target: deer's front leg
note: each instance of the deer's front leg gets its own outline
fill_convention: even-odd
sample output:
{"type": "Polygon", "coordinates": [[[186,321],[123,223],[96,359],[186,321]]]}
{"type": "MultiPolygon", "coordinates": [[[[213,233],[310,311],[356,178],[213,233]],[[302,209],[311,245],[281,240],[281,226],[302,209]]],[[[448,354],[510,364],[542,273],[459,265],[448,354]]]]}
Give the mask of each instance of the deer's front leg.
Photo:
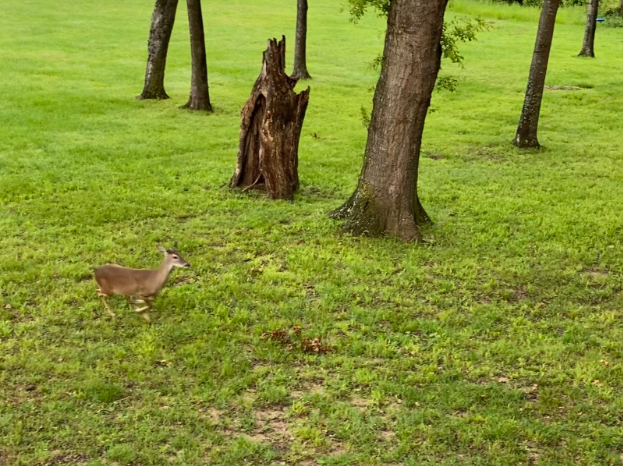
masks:
{"type": "Polygon", "coordinates": [[[97,291],[100,298],[110,316],[115,317],[115,315],[109,306],[105,298],[107,297],[107,295],[103,293],[99,288],[97,291]]]}
{"type": "Polygon", "coordinates": [[[135,310],[136,312],[141,314],[144,319],[148,322],[152,321],[146,311],[152,308],[152,301],[150,298],[146,297],[142,297],[142,299],[136,301],[137,303],[141,302],[145,304],[145,306],[141,308],[136,308],[135,310]]]}

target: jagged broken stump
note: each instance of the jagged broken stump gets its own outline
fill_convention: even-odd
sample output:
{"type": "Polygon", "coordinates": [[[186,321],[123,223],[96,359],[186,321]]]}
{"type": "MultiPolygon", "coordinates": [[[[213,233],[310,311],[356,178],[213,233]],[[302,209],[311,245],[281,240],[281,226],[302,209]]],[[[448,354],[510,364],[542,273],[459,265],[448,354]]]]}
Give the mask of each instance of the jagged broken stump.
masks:
{"type": "Polygon", "coordinates": [[[298,146],[310,92],[309,87],[298,95],[293,90],[297,82],[285,74],[285,36],[280,41],[273,39],[268,41],[268,46],[263,55],[263,63],[261,72],[255,83],[250,97],[241,111],[241,125],[239,149],[236,169],[230,183],[230,188],[257,189],[264,189],[270,198],[291,200],[298,186],[298,146]]]}

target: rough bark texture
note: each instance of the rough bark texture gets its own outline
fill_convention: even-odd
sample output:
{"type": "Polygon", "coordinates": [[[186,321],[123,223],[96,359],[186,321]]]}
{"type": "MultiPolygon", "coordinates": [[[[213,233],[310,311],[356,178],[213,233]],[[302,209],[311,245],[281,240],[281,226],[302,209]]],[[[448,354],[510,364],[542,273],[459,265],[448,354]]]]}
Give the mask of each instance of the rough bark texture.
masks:
{"type": "Polygon", "coordinates": [[[307,69],[306,56],[307,26],[307,22],[308,0],[297,0],[297,12],[296,35],[294,61],[294,66],[292,76],[293,79],[302,80],[312,79],[307,69]]]}
{"type": "Polygon", "coordinates": [[[293,90],[297,81],[285,74],[285,37],[280,41],[273,39],[268,41],[268,49],[264,52],[262,70],[254,86],[250,97],[241,111],[242,118],[237,166],[230,183],[231,188],[240,187],[246,189],[265,189],[271,199],[292,199],[294,191],[298,188],[298,146],[310,92],[309,88],[297,95],[293,90]]]}
{"type": "Polygon", "coordinates": [[[447,0],[393,0],[389,12],[381,75],[376,89],[363,166],[356,191],[344,205],[332,213],[332,217],[346,220],[345,228],[355,234],[381,235],[386,234],[412,240],[420,238],[420,226],[430,221],[419,200],[417,190],[418,168],[423,131],[432,93],[440,67],[441,53],[440,43],[447,0]]]}
{"type": "Polygon", "coordinates": [[[168,99],[169,97],[166,93],[164,87],[164,79],[168,47],[176,15],[178,0],[156,0],[153,13],[148,44],[148,57],[145,78],[144,88],[141,95],[136,98],[143,99],[168,99]]]}
{"type": "Polygon", "coordinates": [[[588,8],[587,19],[584,38],[581,53],[580,51],[579,56],[590,57],[595,57],[594,50],[594,45],[597,22],[597,18],[599,6],[599,0],[590,0],[588,8]]]}
{"type": "Polygon", "coordinates": [[[207,64],[203,20],[201,6],[201,0],[187,0],[187,4],[189,24],[192,66],[191,87],[189,101],[182,107],[193,110],[212,111],[209,95],[207,64]]]}
{"type": "Polygon", "coordinates": [[[561,0],[544,0],[539,22],[538,29],[523,108],[515,138],[512,142],[519,148],[540,148],[537,136],[541,105],[545,83],[550,52],[553,38],[556,16],[561,0]]]}

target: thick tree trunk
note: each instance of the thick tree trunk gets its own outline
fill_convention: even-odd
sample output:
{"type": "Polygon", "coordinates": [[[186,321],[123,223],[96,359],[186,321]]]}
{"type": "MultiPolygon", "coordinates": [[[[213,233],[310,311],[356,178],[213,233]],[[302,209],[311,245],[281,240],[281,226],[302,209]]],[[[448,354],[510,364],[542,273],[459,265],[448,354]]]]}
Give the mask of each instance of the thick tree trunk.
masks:
{"type": "Polygon", "coordinates": [[[156,0],[153,13],[148,44],[148,57],[145,78],[144,89],[138,99],[167,99],[170,97],[166,93],[164,87],[164,79],[168,47],[176,15],[178,0],[156,0]]]}
{"type": "Polygon", "coordinates": [[[312,79],[307,69],[306,56],[307,26],[307,22],[308,0],[297,0],[297,12],[296,35],[294,61],[294,66],[292,76],[293,79],[302,80],[312,79]]]}
{"type": "Polygon", "coordinates": [[[298,188],[298,146],[310,92],[309,88],[297,95],[293,90],[297,81],[287,76],[285,72],[285,37],[279,42],[275,39],[268,40],[268,49],[264,52],[262,70],[253,88],[251,95],[240,113],[242,117],[239,148],[236,169],[230,183],[230,188],[265,189],[271,199],[292,199],[294,191],[298,188]]]}
{"type": "Polygon", "coordinates": [[[594,50],[594,45],[597,22],[597,18],[599,6],[599,0],[590,0],[588,8],[587,19],[582,49],[578,56],[591,57],[595,57],[594,50]]]}
{"type": "Polygon", "coordinates": [[[388,234],[409,240],[420,239],[420,226],[430,221],[418,198],[417,188],[419,157],[425,121],[440,66],[443,23],[447,0],[393,0],[389,12],[381,75],[376,88],[363,168],[356,191],[344,205],[332,213],[332,217],[346,220],[345,229],[355,234],[383,235],[388,234]]]}
{"type": "Polygon", "coordinates": [[[187,4],[189,24],[192,66],[191,87],[189,101],[182,107],[193,110],[212,111],[209,95],[207,64],[203,20],[201,6],[201,0],[187,0],[187,4]]]}
{"type": "Polygon", "coordinates": [[[544,0],[539,22],[538,29],[523,108],[515,138],[512,142],[519,148],[540,148],[537,136],[541,105],[544,89],[549,57],[552,43],[557,12],[560,4],[560,0],[544,0]]]}

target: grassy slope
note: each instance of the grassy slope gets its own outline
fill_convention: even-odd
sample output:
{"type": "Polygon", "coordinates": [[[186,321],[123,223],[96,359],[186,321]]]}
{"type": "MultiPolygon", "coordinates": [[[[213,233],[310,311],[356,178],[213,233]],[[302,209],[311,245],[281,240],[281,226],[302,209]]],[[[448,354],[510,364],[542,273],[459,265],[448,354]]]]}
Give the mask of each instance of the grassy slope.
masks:
{"type": "Polygon", "coordinates": [[[510,146],[521,104],[535,31],[535,12],[456,0],[454,16],[474,11],[496,20],[477,42],[463,47],[466,69],[443,69],[461,79],[458,93],[436,95],[425,136],[421,175],[422,200],[435,221],[425,246],[343,236],[325,213],[348,197],[355,184],[365,140],[359,107],[369,105],[375,74],[368,66],[382,46],[382,22],[371,15],[357,26],[349,24],[337,1],[317,0],[310,10],[309,65],[313,77],[311,102],[301,143],[301,189],[294,203],[268,202],[257,196],[230,192],[224,186],[234,169],[239,111],[257,74],[266,37],[283,34],[293,37],[293,1],[206,1],[205,10],[214,115],[198,115],[177,109],[187,98],[190,69],[185,10],[181,8],[171,47],[167,84],[170,102],[135,102],[141,87],[151,3],[134,0],[59,2],[6,2],[0,21],[0,356],[0,465],[84,464],[185,465],[292,464],[363,465],[398,464],[617,464],[621,448],[622,375],[621,274],[623,260],[620,213],[623,209],[620,117],[623,63],[619,31],[599,28],[596,60],[577,59],[582,33],[582,11],[565,10],[556,34],[549,85],[591,85],[586,91],[547,91],[541,129],[542,153],[518,152],[510,146]],[[113,322],[102,310],[89,275],[93,267],[109,260],[144,268],[158,263],[157,243],[177,240],[194,269],[176,272],[148,326],[119,299],[113,302],[121,315],[113,322]],[[309,356],[261,338],[263,331],[300,325],[306,337],[322,335],[334,350],[326,356],[309,356]]]}

